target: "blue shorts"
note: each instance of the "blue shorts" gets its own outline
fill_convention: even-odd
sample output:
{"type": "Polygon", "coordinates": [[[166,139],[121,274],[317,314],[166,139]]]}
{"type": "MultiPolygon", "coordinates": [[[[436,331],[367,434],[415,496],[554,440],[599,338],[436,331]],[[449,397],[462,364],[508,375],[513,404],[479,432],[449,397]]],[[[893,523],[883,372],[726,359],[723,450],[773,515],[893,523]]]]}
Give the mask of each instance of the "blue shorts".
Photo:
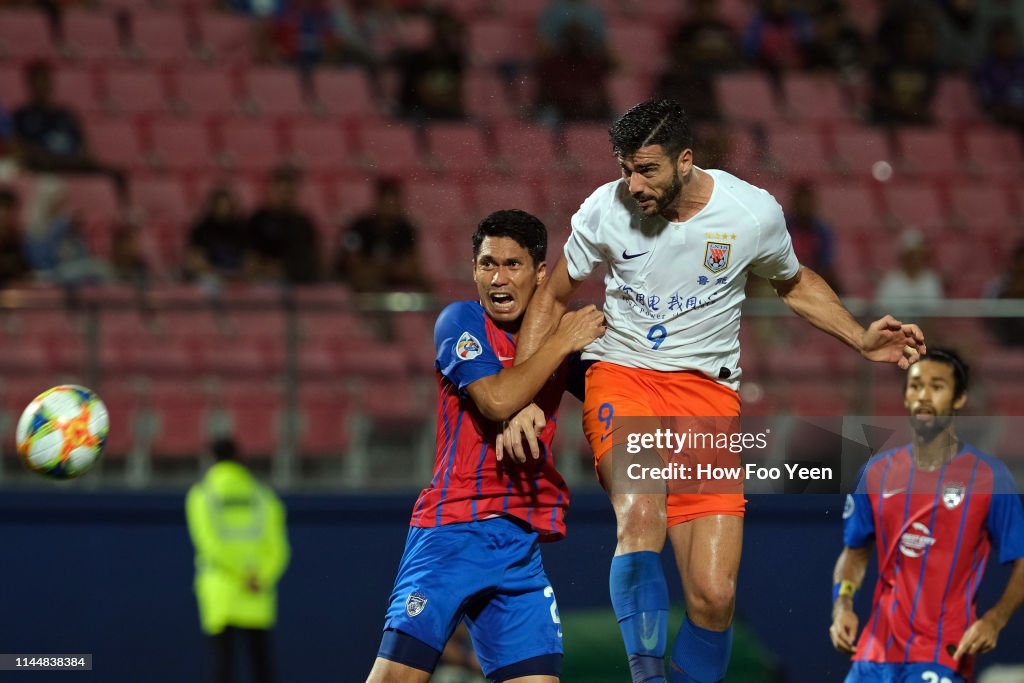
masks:
{"type": "MultiPolygon", "coordinates": [[[[385,630],[399,631],[420,641],[438,652],[442,651],[459,622],[465,620],[484,673],[489,676],[498,671],[527,660],[560,660],[563,651],[561,627],[553,590],[543,568],[537,533],[510,519],[499,517],[482,521],[454,524],[431,528],[410,528],[386,617],[385,630]]],[[[382,649],[380,656],[394,660],[382,649]]]]}
{"type": "Polygon", "coordinates": [[[888,663],[855,661],[844,683],[967,683],[956,672],[949,668],[935,663],[888,663]]]}

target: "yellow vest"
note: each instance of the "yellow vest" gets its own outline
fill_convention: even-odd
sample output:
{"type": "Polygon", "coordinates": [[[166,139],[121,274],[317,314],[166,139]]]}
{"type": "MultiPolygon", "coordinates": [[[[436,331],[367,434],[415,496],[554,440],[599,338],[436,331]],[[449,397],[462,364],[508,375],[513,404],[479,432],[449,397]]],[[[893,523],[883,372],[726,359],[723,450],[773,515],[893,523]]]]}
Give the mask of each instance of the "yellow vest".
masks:
{"type": "Polygon", "coordinates": [[[186,518],[195,550],[196,575],[194,584],[203,632],[213,635],[222,632],[226,626],[269,629],[276,620],[276,585],[288,562],[290,550],[287,538],[284,507],[272,491],[258,482],[244,466],[236,462],[224,461],[213,465],[203,479],[189,489],[186,500],[186,518]],[[249,586],[253,579],[259,582],[259,590],[254,592],[249,586]]]}

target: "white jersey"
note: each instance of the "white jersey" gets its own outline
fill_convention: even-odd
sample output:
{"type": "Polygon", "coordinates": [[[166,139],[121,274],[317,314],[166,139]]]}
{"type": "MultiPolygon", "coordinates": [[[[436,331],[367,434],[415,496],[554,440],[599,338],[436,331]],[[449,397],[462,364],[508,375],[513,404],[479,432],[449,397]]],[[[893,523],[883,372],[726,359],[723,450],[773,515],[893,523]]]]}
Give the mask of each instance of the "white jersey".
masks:
{"type": "Polygon", "coordinates": [[[686,222],[671,222],[659,215],[646,218],[622,179],[602,186],[589,196],[572,219],[572,232],[564,248],[569,274],[574,280],[585,280],[601,262],[607,263],[605,313],[607,333],[587,347],[582,357],[633,367],[663,371],[696,370],[734,389],[738,387],[740,316],[748,270],[768,279],[790,279],[800,270],[780,206],[769,193],[720,170],[707,170],[715,184],[707,205],[686,222]]]}

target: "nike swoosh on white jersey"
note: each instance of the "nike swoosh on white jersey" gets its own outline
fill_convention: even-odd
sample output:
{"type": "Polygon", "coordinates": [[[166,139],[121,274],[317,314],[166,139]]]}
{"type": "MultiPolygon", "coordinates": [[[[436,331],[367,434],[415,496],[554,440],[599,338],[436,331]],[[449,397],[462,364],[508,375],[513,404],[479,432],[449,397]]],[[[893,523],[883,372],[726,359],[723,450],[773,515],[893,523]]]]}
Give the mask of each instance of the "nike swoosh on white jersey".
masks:
{"type": "Polygon", "coordinates": [[[896,490],[884,491],[882,493],[882,498],[885,499],[889,498],[893,496],[904,492],[906,488],[894,489],[896,490]]]}

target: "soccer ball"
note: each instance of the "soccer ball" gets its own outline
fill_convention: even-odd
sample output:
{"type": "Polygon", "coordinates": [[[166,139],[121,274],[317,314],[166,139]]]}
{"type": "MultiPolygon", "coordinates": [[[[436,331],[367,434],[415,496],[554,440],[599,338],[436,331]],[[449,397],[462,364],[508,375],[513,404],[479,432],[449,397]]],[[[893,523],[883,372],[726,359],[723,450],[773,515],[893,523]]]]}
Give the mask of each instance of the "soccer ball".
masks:
{"type": "Polygon", "coordinates": [[[17,451],[28,468],[45,476],[56,479],[73,478],[85,473],[91,468],[103,450],[109,430],[108,411],[100,398],[90,389],[75,385],[60,385],[39,394],[25,409],[18,423],[16,433],[17,451]]]}

